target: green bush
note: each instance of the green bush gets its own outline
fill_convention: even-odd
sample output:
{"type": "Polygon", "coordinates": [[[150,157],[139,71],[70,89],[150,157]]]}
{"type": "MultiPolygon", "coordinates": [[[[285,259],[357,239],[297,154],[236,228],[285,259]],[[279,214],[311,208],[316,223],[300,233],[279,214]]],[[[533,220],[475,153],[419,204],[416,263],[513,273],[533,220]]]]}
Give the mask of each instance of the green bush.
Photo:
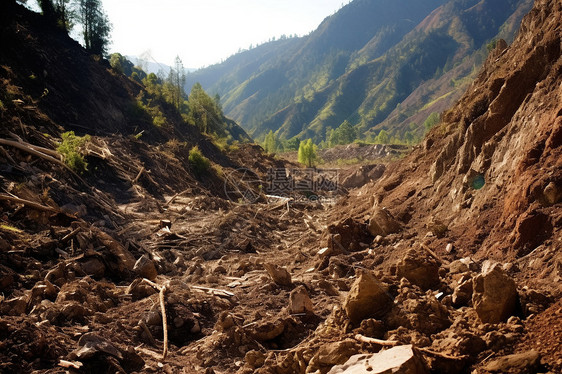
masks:
{"type": "Polygon", "coordinates": [[[82,173],[88,170],[87,167],[87,163],[84,158],[81,150],[90,139],[89,134],[82,137],[76,136],[73,130],[62,134],[61,133],[62,141],[56,150],[63,155],[64,161],[68,167],[78,173],[82,173]]]}
{"type": "Polygon", "coordinates": [[[209,170],[210,166],[210,162],[201,152],[197,145],[190,150],[188,158],[191,167],[196,175],[201,176],[209,170]]]}

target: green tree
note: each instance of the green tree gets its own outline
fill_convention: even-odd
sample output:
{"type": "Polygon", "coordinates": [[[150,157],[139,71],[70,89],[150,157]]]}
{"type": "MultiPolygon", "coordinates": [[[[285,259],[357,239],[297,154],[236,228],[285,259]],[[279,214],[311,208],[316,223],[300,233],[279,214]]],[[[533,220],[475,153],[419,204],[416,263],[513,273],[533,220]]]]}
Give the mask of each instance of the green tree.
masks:
{"type": "Polygon", "coordinates": [[[272,130],[270,130],[268,134],[266,136],[264,142],[264,148],[266,152],[270,153],[274,153],[277,151],[278,145],[278,141],[275,134],[274,134],[272,130]]]}
{"type": "Polygon", "coordinates": [[[286,150],[289,151],[298,151],[300,144],[300,138],[297,136],[294,137],[286,141],[286,150]]]}
{"type": "Polygon", "coordinates": [[[202,133],[214,134],[219,137],[226,137],[226,125],[222,111],[216,106],[216,101],[207,94],[203,89],[200,83],[195,83],[192,88],[188,98],[189,118],[189,122],[197,126],[202,133]]]}
{"type": "Polygon", "coordinates": [[[318,160],[317,151],[317,147],[312,141],[312,139],[308,139],[308,140],[301,142],[299,146],[298,155],[298,162],[307,166],[308,167],[313,167],[318,160]]]}
{"type": "Polygon", "coordinates": [[[184,92],[183,88],[186,80],[185,71],[182,61],[179,56],[176,56],[174,66],[169,72],[168,81],[170,85],[170,100],[173,105],[180,111],[184,98],[184,92]]]}
{"type": "Polygon", "coordinates": [[[55,0],[54,4],[56,16],[57,24],[59,27],[67,32],[71,30],[74,25],[74,21],[76,18],[76,14],[71,3],[72,0],[55,0]]]}
{"type": "Polygon", "coordinates": [[[387,131],[383,129],[382,129],[376,137],[375,139],[375,143],[382,144],[389,144],[390,140],[390,137],[387,131]]]}
{"type": "Polygon", "coordinates": [[[440,122],[440,116],[438,112],[432,112],[427,118],[424,122],[424,126],[426,130],[426,132],[428,131],[440,122]]]}
{"type": "Polygon", "coordinates": [[[340,144],[347,144],[351,143],[357,138],[357,134],[355,128],[346,120],[338,127],[337,131],[339,132],[339,140],[340,144]]]}
{"type": "Polygon", "coordinates": [[[103,10],[101,0],[78,0],[78,17],[83,29],[83,35],[85,48],[92,54],[102,55],[106,53],[110,38],[111,24],[108,19],[103,10]]]}
{"type": "Polygon", "coordinates": [[[119,53],[114,53],[110,55],[109,61],[111,66],[113,70],[119,73],[123,74],[127,76],[131,76],[133,72],[133,67],[134,67],[133,63],[119,53]]]}

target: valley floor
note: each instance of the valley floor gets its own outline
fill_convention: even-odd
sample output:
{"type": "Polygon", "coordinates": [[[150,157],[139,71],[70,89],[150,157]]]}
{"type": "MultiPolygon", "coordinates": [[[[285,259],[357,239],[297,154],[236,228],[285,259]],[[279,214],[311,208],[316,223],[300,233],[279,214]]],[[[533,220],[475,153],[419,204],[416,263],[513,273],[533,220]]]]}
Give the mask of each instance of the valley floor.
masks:
{"type": "MultiPolygon", "coordinates": [[[[561,369],[562,304],[548,293],[532,290],[533,280],[524,280],[516,264],[502,264],[508,278],[516,277],[521,303],[506,322],[482,324],[468,296],[464,295],[466,280],[476,276],[483,266],[446,247],[447,240],[428,234],[421,245],[413,230],[374,239],[362,234],[354,221],[331,222],[346,207],[315,204],[289,204],[282,200],[269,203],[237,204],[216,197],[187,195],[165,196],[171,203],[156,210],[152,201],[142,200],[117,208],[128,221],[117,232],[125,244],[123,248],[105,237],[105,250],[87,247],[86,239],[100,240],[101,233],[83,225],[77,230],[66,229],[57,247],[68,249],[69,234],[77,244],[75,253],[58,252],[60,257],[49,262],[17,256],[17,249],[3,253],[10,262],[21,260],[20,269],[36,268],[35,272],[25,270],[22,289],[0,304],[1,372],[74,372],[259,373],[326,373],[355,354],[378,352],[382,347],[407,344],[415,346],[414,357],[421,365],[416,373],[437,372],[521,372],[556,372],[561,369]],[[364,270],[374,275],[392,301],[381,314],[366,315],[350,322],[350,298],[368,298],[373,289],[358,289],[357,282],[370,282],[364,270]],[[134,265],[135,281],[112,279],[111,269],[119,269],[131,251],[143,256],[134,265]],[[164,347],[159,287],[163,287],[169,339],[167,358],[161,358],[164,347]],[[525,354],[502,360],[497,358],[514,352],[525,354]],[[333,246],[335,242],[349,241],[346,249],[333,246]]],[[[44,243],[44,231],[19,237],[25,242],[44,243]]],[[[351,190],[351,194],[360,195],[360,190],[351,190]]]]}

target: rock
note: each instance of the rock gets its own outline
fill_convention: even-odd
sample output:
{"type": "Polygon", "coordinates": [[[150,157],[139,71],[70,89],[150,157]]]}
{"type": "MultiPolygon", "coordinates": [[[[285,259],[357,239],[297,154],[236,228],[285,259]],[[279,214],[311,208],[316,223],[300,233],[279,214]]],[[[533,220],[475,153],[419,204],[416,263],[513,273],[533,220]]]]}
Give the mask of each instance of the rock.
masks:
{"type": "Polygon", "coordinates": [[[364,165],[359,168],[352,174],[345,178],[342,183],[342,186],[348,189],[355,188],[359,187],[369,182],[380,178],[383,174],[386,169],[384,165],[364,165]]]}
{"type": "Polygon", "coordinates": [[[147,279],[151,280],[155,280],[158,274],[158,273],[153,261],[149,259],[147,255],[142,255],[136,262],[134,265],[133,270],[135,272],[140,276],[147,279]]]}
{"type": "Polygon", "coordinates": [[[318,352],[316,362],[321,366],[330,366],[344,363],[352,356],[360,352],[360,346],[355,340],[349,339],[345,339],[345,340],[327,344],[321,346],[318,352]]]}
{"type": "Polygon", "coordinates": [[[27,296],[20,296],[22,297],[17,297],[7,300],[0,302],[0,314],[14,316],[25,314],[27,307],[28,301],[29,301],[27,296]]]}
{"type": "Polygon", "coordinates": [[[267,272],[275,283],[282,286],[290,286],[292,283],[291,275],[286,268],[277,266],[276,264],[265,263],[264,266],[267,272]]]}
{"type": "Polygon", "coordinates": [[[369,337],[380,339],[383,339],[385,334],[387,330],[383,321],[372,319],[366,319],[361,322],[360,327],[356,331],[362,335],[369,337]]]}
{"type": "Polygon", "coordinates": [[[332,225],[328,226],[327,231],[328,233],[326,246],[328,250],[324,256],[330,256],[342,253],[359,251],[363,249],[361,243],[367,243],[371,242],[372,238],[369,233],[367,228],[367,224],[355,220],[351,218],[349,218],[332,225]]]}
{"type": "Polygon", "coordinates": [[[330,282],[322,279],[323,280],[318,281],[317,287],[325,291],[328,296],[339,296],[339,292],[334,285],[330,282]]]}
{"type": "Polygon", "coordinates": [[[113,344],[94,333],[87,333],[82,335],[78,342],[80,348],[73,352],[69,356],[73,359],[86,360],[92,358],[96,353],[100,352],[115,357],[120,360],[123,360],[123,355],[113,344]]]}
{"type": "Polygon", "coordinates": [[[384,208],[375,208],[370,218],[368,226],[368,230],[371,235],[375,237],[379,235],[384,237],[390,234],[399,232],[401,228],[400,224],[396,221],[392,215],[384,208]]]}
{"type": "Polygon", "coordinates": [[[80,264],[80,267],[84,273],[98,279],[103,277],[105,273],[105,266],[100,259],[95,257],[90,257],[80,264]]]}
{"type": "Polygon", "coordinates": [[[420,252],[412,249],[408,251],[402,259],[397,265],[396,270],[398,277],[403,277],[407,279],[412,283],[420,287],[425,290],[432,288],[440,283],[439,272],[439,263],[433,258],[428,255],[424,252],[420,252]]]}
{"type": "Polygon", "coordinates": [[[246,353],[245,358],[246,363],[253,369],[261,367],[265,362],[266,358],[265,354],[259,351],[253,350],[251,350],[246,353]]]}
{"type": "Polygon", "coordinates": [[[64,305],[61,309],[61,316],[66,320],[76,321],[80,321],[84,320],[84,317],[92,314],[92,312],[90,311],[81,304],[74,301],[64,305]]]}
{"type": "Polygon", "coordinates": [[[54,300],[56,299],[59,290],[52,283],[48,281],[41,281],[36,283],[32,289],[31,294],[32,302],[35,303],[40,302],[45,299],[54,300]]]}
{"type": "Polygon", "coordinates": [[[499,351],[505,347],[507,342],[505,335],[498,331],[490,331],[484,335],[483,339],[486,344],[487,348],[495,352],[499,351]]]}
{"type": "Polygon", "coordinates": [[[138,278],[132,282],[124,293],[132,295],[132,300],[139,300],[150,296],[157,293],[156,289],[145,282],[138,278]]]}
{"type": "Polygon", "coordinates": [[[276,320],[262,322],[254,326],[250,332],[253,338],[259,342],[263,342],[272,340],[278,337],[284,332],[285,328],[285,322],[281,319],[274,319],[276,320]]]}
{"type": "Polygon", "coordinates": [[[477,263],[469,257],[468,257],[463,258],[452,262],[448,265],[449,269],[449,272],[453,274],[464,273],[470,271],[479,271],[479,267],[477,263]]]}
{"type": "Polygon", "coordinates": [[[374,354],[361,354],[352,356],[345,364],[333,367],[327,374],[420,374],[425,374],[430,373],[425,366],[422,359],[414,349],[412,345],[405,345],[396,347],[374,354]]]}
{"type": "Polygon", "coordinates": [[[313,314],[314,310],[312,302],[305,287],[301,285],[293,290],[292,290],[290,294],[289,305],[289,310],[291,314],[298,314],[302,313],[313,314]]]}
{"type": "Polygon", "coordinates": [[[452,304],[458,308],[462,306],[467,306],[469,302],[470,302],[472,298],[473,288],[473,283],[472,279],[468,279],[463,282],[458,286],[455,289],[452,296],[452,304]]]}
{"type": "Polygon", "coordinates": [[[490,372],[508,373],[512,370],[517,370],[517,372],[525,372],[538,368],[540,361],[540,354],[533,350],[526,352],[505,356],[491,361],[484,366],[484,369],[490,372]]]}
{"type": "Polygon", "coordinates": [[[562,200],[562,189],[558,188],[556,184],[552,182],[550,182],[545,188],[543,192],[545,198],[549,205],[553,205],[556,204],[562,200]]]}
{"type": "Polygon", "coordinates": [[[524,213],[518,217],[512,239],[514,248],[517,248],[517,255],[521,257],[529,253],[541,244],[552,235],[553,229],[552,219],[549,215],[542,212],[533,210],[529,212],[524,213]]]}
{"type": "Polygon", "coordinates": [[[120,274],[125,275],[133,269],[135,262],[134,256],[127,249],[106,233],[98,229],[92,229],[94,234],[98,239],[101,245],[103,245],[115,260],[115,263],[108,263],[109,270],[120,274]]]}
{"type": "Polygon", "coordinates": [[[234,318],[231,313],[225,311],[220,314],[214,327],[217,331],[221,332],[226,331],[235,326],[236,326],[236,324],[234,318]]]}
{"type": "Polygon", "coordinates": [[[370,272],[359,269],[357,269],[358,277],[352,286],[343,305],[349,319],[355,324],[359,323],[366,318],[380,318],[384,316],[392,306],[393,302],[386,289],[370,272]]]}
{"type": "Polygon", "coordinates": [[[495,265],[485,267],[480,275],[476,276],[473,280],[473,288],[472,303],[479,317],[483,323],[497,323],[504,321],[512,315],[515,310],[518,298],[515,282],[504,272],[500,264],[493,264],[495,265]]]}

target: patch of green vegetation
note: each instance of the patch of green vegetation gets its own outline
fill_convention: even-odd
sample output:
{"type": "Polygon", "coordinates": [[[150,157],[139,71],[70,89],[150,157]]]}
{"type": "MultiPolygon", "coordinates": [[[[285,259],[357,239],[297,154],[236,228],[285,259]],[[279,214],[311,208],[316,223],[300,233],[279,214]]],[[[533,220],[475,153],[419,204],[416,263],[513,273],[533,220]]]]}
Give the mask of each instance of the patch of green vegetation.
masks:
{"type": "Polygon", "coordinates": [[[427,131],[428,131],[440,122],[440,114],[437,112],[432,112],[427,118],[424,122],[424,126],[426,130],[427,131]]]}
{"type": "Polygon", "coordinates": [[[209,159],[204,156],[199,149],[197,145],[191,149],[189,153],[188,160],[192,169],[197,176],[201,176],[206,173],[209,169],[211,165],[209,159]]]}
{"type": "Polygon", "coordinates": [[[82,153],[82,149],[91,138],[89,135],[81,136],[76,136],[72,130],[61,134],[62,140],[60,144],[57,148],[57,151],[63,155],[64,161],[69,168],[80,174],[88,170],[87,168],[87,164],[82,153]]]}
{"type": "Polygon", "coordinates": [[[6,108],[3,102],[2,101],[1,99],[0,101],[0,111],[5,111],[6,109],[6,108]]]}

